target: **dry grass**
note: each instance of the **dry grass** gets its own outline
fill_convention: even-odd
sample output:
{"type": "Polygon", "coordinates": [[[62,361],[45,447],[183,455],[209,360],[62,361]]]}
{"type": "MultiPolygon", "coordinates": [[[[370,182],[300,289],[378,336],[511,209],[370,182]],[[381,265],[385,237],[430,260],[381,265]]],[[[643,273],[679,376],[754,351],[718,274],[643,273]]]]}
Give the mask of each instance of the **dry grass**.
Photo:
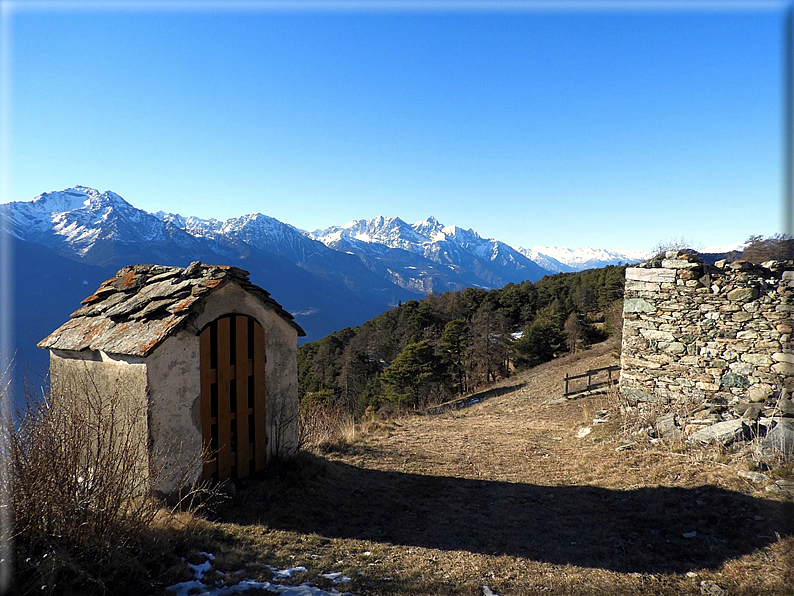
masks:
{"type": "Polygon", "coordinates": [[[358,430],[353,415],[338,406],[319,402],[304,405],[299,413],[298,419],[300,448],[307,452],[320,453],[331,451],[352,443],[356,438],[358,430]]]}
{"type": "Polygon", "coordinates": [[[614,363],[610,345],[602,346],[541,366],[506,381],[482,401],[466,409],[368,423],[353,440],[321,454],[303,454],[291,464],[271,472],[266,479],[250,481],[220,513],[217,523],[208,523],[195,549],[219,553],[218,568],[230,572],[244,569],[244,576],[271,579],[263,563],[281,566],[305,565],[310,571],[299,579],[332,588],[321,573],[340,570],[354,580],[343,588],[355,594],[482,594],[485,585],[498,594],[701,594],[701,582],[713,581],[731,594],[792,594],[793,505],[736,475],[747,466],[740,456],[717,449],[679,448],[640,437],[628,450],[616,451],[634,421],[624,419],[615,395],[593,396],[578,400],[560,400],[564,373],[575,374],[614,363]],[[603,409],[607,419],[581,440],[575,434],[603,409]]]}

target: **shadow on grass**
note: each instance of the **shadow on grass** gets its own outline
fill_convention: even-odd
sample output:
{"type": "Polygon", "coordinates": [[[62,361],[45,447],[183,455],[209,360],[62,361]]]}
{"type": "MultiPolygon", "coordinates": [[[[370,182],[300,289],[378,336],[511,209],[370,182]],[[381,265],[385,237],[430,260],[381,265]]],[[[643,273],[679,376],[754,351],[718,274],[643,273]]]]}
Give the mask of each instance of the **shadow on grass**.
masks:
{"type": "Polygon", "coordinates": [[[666,573],[716,567],[794,533],[794,504],[749,496],[709,485],[693,489],[660,487],[621,491],[585,486],[545,486],[431,476],[366,469],[303,454],[287,468],[243,486],[234,499],[218,512],[224,521],[242,524],[262,524],[274,529],[317,534],[331,538],[351,538],[401,545],[519,557],[556,564],[608,569],[617,572],[666,573]]]}

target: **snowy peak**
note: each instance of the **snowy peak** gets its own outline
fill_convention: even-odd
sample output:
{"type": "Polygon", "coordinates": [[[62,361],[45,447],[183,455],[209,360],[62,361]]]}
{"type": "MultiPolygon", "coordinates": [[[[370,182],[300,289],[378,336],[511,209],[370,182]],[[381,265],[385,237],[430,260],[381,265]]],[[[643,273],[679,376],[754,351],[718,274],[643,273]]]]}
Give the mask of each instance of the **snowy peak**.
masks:
{"type": "Polygon", "coordinates": [[[64,245],[71,252],[83,255],[98,241],[111,239],[129,243],[154,241],[163,238],[163,226],[153,215],[134,207],[113,191],[100,192],[90,187],[76,186],[62,191],[45,192],[28,202],[14,202],[6,205],[6,220],[2,224],[8,232],[21,239],[54,247],[64,245]]]}
{"type": "Polygon", "coordinates": [[[389,248],[406,250],[416,253],[424,253],[429,245],[436,243],[450,242],[460,245],[494,241],[481,238],[473,229],[465,230],[456,226],[445,226],[433,216],[410,225],[401,219],[380,215],[370,219],[354,220],[342,226],[334,226],[324,229],[308,232],[309,236],[333,248],[348,244],[367,243],[381,244],[389,248]]]}
{"type": "Polygon", "coordinates": [[[415,252],[416,246],[421,245],[426,239],[415,231],[412,227],[399,218],[394,218],[380,215],[370,219],[354,220],[342,226],[333,226],[325,229],[308,232],[308,237],[319,241],[331,248],[341,249],[341,247],[362,243],[371,244],[381,244],[390,248],[398,248],[415,252]]]}
{"type": "Polygon", "coordinates": [[[517,251],[526,256],[547,269],[558,272],[576,271],[621,263],[633,263],[643,261],[651,255],[647,251],[635,250],[615,250],[595,249],[588,247],[582,247],[574,249],[552,246],[536,246],[529,249],[518,247],[517,251]]]}
{"type": "Polygon", "coordinates": [[[365,265],[384,274],[395,283],[406,289],[428,291],[440,291],[470,287],[497,288],[511,282],[516,283],[527,280],[535,281],[549,272],[500,241],[480,237],[474,230],[445,225],[432,216],[410,225],[398,218],[380,216],[366,220],[356,220],[344,225],[308,232],[309,236],[331,248],[358,256],[365,265]]]}

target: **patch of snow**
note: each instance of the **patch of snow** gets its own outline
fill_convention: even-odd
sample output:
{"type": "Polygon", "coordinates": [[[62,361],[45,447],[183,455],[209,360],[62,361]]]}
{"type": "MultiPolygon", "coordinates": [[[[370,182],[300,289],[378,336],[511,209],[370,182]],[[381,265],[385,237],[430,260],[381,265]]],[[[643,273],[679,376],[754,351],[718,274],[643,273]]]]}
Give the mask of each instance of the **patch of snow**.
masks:
{"type": "Polygon", "coordinates": [[[530,249],[518,247],[517,251],[548,269],[561,271],[580,270],[601,267],[608,265],[614,265],[619,262],[626,263],[641,262],[652,255],[647,251],[639,250],[616,250],[596,249],[589,247],[582,247],[574,249],[552,246],[535,246],[530,249]],[[556,262],[568,268],[554,268],[556,262]]]}
{"type": "Polygon", "coordinates": [[[734,242],[734,243],[722,245],[714,246],[710,246],[702,249],[697,252],[704,253],[724,253],[736,251],[742,251],[747,246],[747,242],[734,242]]]}
{"type": "MultiPolygon", "coordinates": [[[[216,586],[209,586],[201,581],[212,566],[215,557],[212,553],[200,552],[206,560],[198,565],[188,563],[188,567],[194,572],[194,579],[167,587],[165,592],[172,593],[176,596],[225,596],[253,590],[262,590],[288,596],[343,596],[343,593],[333,589],[328,591],[304,582],[299,585],[275,584],[267,581],[261,582],[250,579],[243,580],[233,585],[224,585],[222,581],[216,582],[216,586]]],[[[307,572],[305,567],[298,567],[282,570],[267,566],[274,574],[274,580],[289,578],[295,573],[307,572]]],[[[338,583],[345,583],[352,580],[339,573],[340,579],[332,580],[338,583]]],[[[323,574],[325,576],[334,574],[323,574]]]]}
{"type": "Polygon", "coordinates": [[[348,583],[352,581],[349,577],[345,576],[342,572],[330,572],[321,574],[324,577],[336,583],[348,583]]]}
{"type": "Polygon", "coordinates": [[[306,573],[308,568],[301,566],[282,570],[278,570],[276,567],[270,566],[266,566],[274,575],[273,579],[276,580],[281,579],[290,578],[296,573],[306,573]]]}

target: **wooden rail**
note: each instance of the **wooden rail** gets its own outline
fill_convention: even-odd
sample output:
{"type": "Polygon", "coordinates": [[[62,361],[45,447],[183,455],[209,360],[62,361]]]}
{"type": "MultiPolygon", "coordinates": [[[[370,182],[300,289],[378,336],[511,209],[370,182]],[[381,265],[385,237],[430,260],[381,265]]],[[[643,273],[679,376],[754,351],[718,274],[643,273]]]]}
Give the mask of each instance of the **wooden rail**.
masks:
{"type": "Polygon", "coordinates": [[[619,375],[612,374],[620,370],[620,366],[614,365],[612,366],[589,370],[583,374],[570,376],[566,372],[564,380],[564,396],[567,396],[613,385],[617,383],[619,379],[619,375]],[[587,378],[586,386],[572,390],[570,388],[569,382],[587,378]],[[606,373],[606,378],[598,379],[598,375],[602,373],[606,373]]]}

